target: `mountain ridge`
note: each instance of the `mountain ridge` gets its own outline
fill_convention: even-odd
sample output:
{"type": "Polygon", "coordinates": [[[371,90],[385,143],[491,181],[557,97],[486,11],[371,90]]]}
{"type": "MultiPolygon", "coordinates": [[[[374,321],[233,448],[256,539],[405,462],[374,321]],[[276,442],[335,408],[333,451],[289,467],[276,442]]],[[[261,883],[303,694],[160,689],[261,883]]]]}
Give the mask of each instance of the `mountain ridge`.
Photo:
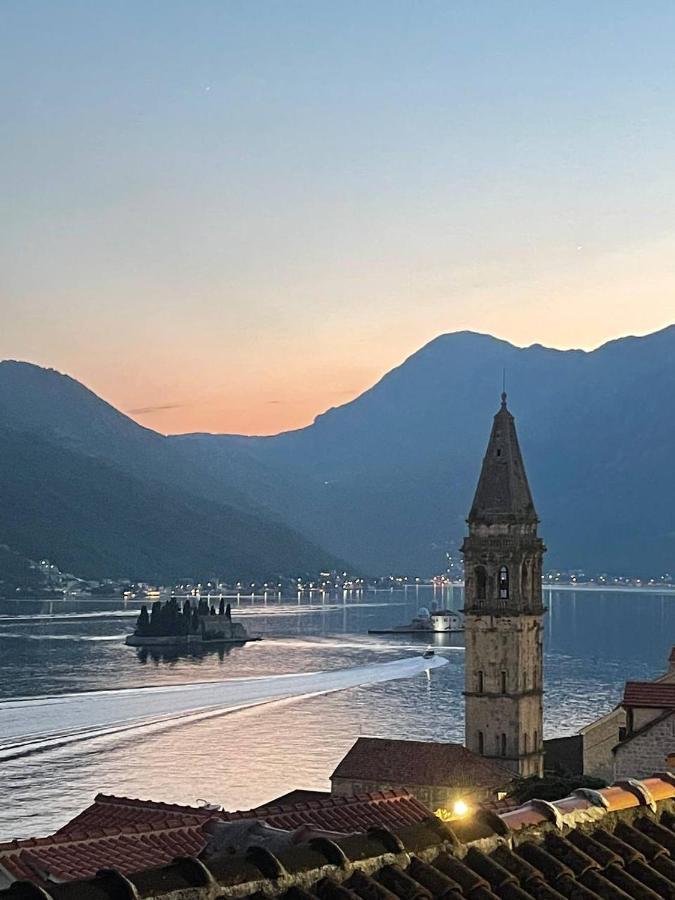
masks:
{"type": "Polygon", "coordinates": [[[675,569],[675,523],[664,499],[675,494],[669,447],[675,442],[675,427],[667,413],[675,390],[675,324],[652,334],[613,339],[592,350],[560,350],[533,344],[523,348],[483,333],[469,331],[444,333],[420,348],[357,397],[316,417],[311,425],[270,436],[223,435],[204,433],[163,436],[137,423],[70,377],[26,363],[0,363],[0,416],[35,431],[63,448],[107,462],[140,482],[157,481],[207,501],[287,527],[329,549],[331,557],[350,560],[361,572],[380,575],[392,570],[426,575],[443,569],[446,550],[459,544],[506,367],[510,409],[515,415],[528,473],[550,551],[548,565],[636,573],[675,569]],[[66,394],[77,408],[69,410],[66,394]]]}
{"type": "Polygon", "coordinates": [[[195,472],[163,435],[139,425],[70,376],[29,363],[0,362],[0,542],[29,557],[50,558],[62,568],[86,577],[131,577],[141,580],[228,575],[233,578],[301,574],[346,565],[276,517],[258,508],[234,490],[215,491],[210,473],[195,472]]]}
{"type": "Polygon", "coordinates": [[[317,417],[311,426],[272,437],[198,438],[203,452],[220,443],[220,453],[246,451],[285,471],[304,472],[311,482],[336,487],[337,499],[315,494],[302,516],[321,510],[311,521],[319,539],[368,568],[437,571],[444,563],[438,547],[458,544],[499,394],[502,369],[506,365],[510,407],[515,414],[535,498],[551,538],[549,560],[556,565],[641,572],[673,567],[672,520],[662,509],[658,523],[650,523],[649,508],[661,509],[649,469],[662,475],[664,489],[671,490],[671,474],[667,459],[658,456],[675,438],[666,413],[675,385],[675,325],[651,334],[611,340],[591,351],[550,349],[534,344],[524,348],[476,332],[442,335],[425,345],[358,397],[317,417]],[[422,504],[435,525],[422,520],[412,532],[400,524],[422,504]],[[635,548],[631,549],[622,491],[634,507],[635,548]],[[360,497],[357,511],[349,522],[340,513],[352,495],[360,497]],[[426,550],[416,553],[409,548],[416,540],[426,550]],[[616,499],[610,506],[601,492],[611,492],[616,499]],[[584,526],[577,523],[574,509],[579,509],[584,526]],[[375,543],[375,553],[361,548],[375,543]],[[645,537],[657,526],[651,541],[645,537]]]}

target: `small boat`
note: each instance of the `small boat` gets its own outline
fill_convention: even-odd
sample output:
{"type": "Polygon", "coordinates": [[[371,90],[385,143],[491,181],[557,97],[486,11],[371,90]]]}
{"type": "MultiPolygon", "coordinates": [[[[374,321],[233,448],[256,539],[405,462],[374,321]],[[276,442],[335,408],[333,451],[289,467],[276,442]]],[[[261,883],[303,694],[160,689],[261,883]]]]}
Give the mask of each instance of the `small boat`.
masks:
{"type": "Polygon", "coordinates": [[[434,657],[435,656],[435,652],[433,649],[429,648],[423,653],[423,658],[425,659],[429,659],[434,657]]]}
{"type": "Polygon", "coordinates": [[[368,634],[415,634],[448,633],[460,632],[464,630],[463,617],[457,612],[445,609],[431,611],[423,607],[409,625],[400,625],[385,629],[369,629],[368,634]]]}

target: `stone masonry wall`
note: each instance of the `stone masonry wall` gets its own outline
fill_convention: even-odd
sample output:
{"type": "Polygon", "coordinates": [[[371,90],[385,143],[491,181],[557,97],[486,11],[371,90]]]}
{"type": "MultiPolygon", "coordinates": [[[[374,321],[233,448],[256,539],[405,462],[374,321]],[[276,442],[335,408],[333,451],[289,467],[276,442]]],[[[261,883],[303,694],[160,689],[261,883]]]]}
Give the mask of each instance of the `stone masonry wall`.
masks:
{"type": "Polygon", "coordinates": [[[614,754],[614,779],[627,778],[635,778],[640,779],[660,771],[664,771],[666,767],[666,759],[675,747],[675,713],[671,713],[667,718],[651,727],[642,734],[636,735],[629,741],[619,746],[614,754]]]}
{"type": "Polygon", "coordinates": [[[488,789],[474,789],[425,785],[403,784],[399,783],[357,780],[342,778],[332,778],[331,793],[337,796],[350,796],[378,791],[406,789],[417,799],[432,811],[442,807],[451,808],[454,802],[459,799],[476,802],[493,799],[493,792],[488,789]]]}
{"type": "Polygon", "coordinates": [[[614,763],[613,749],[619,742],[620,728],[625,727],[626,721],[625,711],[621,708],[617,708],[595,722],[583,729],[583,774],[591,776],[601,778],[609,782],[613,781],[614,763]]]}

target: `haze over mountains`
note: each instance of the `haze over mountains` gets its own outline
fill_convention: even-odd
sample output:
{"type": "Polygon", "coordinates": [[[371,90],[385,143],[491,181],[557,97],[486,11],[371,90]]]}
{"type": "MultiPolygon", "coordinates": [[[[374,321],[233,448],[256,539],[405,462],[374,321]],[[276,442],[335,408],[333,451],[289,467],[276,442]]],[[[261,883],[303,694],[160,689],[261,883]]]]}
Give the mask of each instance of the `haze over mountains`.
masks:
{"type": "Polygon", "coordinates": [[[543,534],[549,548],[546,565],[615,573],[658,574],[675,569],[675,468],[672,461],[675,442],[675,325],[649,336],[616,340],[592,352],[551,350],[537,345],[522,349],[492,337],[466,332],[443,335],[421,349],[354,401],[320,416],[307,428],[271,437],[219,435],[160,436],[125,417],[72,379],[23,363],[0,363],[0,541],[30,556],[48,556],[63,567],[85,574],[166,577],[213,573],[232,576],[315,570],[343,563],[370,575],[394,572],[429,574],[443,570],[446,550],[457,551],[500,391],[503,368],[543,534]]]}
{"type": "Polygon", "coordinates": [[[278,574],[302,574],[344,563],[285,525],[250,512],[250,503],[235,491],[225,490],[194,466],[164,437],[141,427],[69,377],[25,363],[2,362],[0,372],[0,542],[32,559],[47,557],[63,570],[85,577],[128,577],[144,580],[222,576],[268,578],[278,574]],[[223,500],[231,494],[238,507],[223,500]]]}

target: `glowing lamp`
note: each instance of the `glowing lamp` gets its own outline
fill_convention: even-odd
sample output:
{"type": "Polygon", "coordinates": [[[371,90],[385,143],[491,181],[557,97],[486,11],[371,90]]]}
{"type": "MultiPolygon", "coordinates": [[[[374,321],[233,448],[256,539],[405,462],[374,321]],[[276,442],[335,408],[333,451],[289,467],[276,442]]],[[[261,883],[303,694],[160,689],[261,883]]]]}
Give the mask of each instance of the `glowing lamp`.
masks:
{"type": "Polygon", "coordinates": [[[453,805],[453,815],[459,818],[463,817],[467,815],[469,811],[469,807],[465,801],[459,798],[453,805]]]}

